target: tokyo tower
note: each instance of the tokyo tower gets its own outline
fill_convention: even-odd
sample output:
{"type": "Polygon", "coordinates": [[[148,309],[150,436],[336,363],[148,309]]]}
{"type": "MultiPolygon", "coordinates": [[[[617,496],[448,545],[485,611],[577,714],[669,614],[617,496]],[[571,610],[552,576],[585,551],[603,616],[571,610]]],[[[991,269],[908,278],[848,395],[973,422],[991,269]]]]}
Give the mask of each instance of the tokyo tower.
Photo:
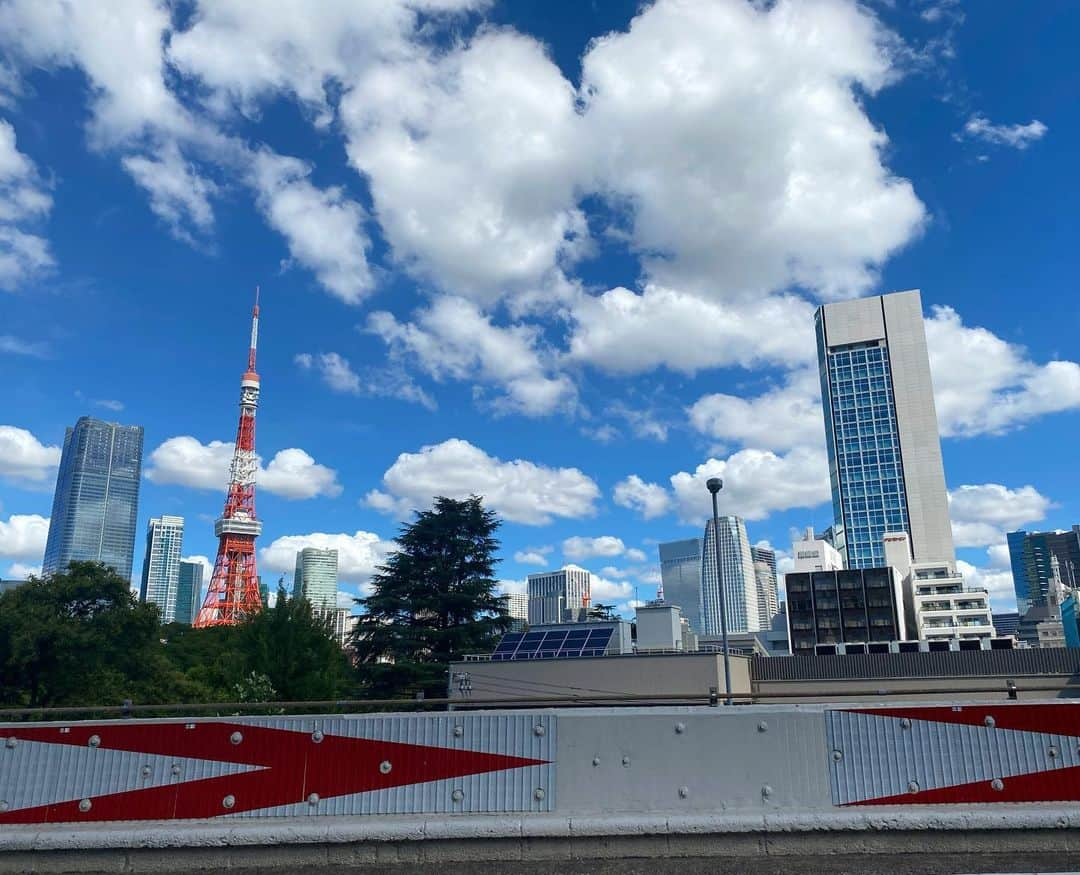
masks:
{"type": "Polygon", "coordinates": [[[255,453],[255,420],[261,383],[255,369],[259,311],[258,292],[256,288],[247,370],[241,378],[240,415],[224,511],[215,524],[215,534],[219,539],[219,546],[207,596],[193,624],[197,628],[221,625],[234,625],[248,615],[259,612],[262,608],[256,572],[255,539],[261,532],[261,524],[255,514],[255,477],[258,463],[255,453]]]}

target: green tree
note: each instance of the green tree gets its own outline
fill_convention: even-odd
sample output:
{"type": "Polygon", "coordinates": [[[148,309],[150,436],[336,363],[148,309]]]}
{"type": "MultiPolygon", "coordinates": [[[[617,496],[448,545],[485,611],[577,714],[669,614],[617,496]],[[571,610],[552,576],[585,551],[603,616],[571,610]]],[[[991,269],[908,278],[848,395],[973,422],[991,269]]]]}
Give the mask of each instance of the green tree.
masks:
{"type": "Polygon", "coordinates": [[[399,550],[391,554],[372,581],[373,595],[357,601],[363,612],[354,634],[354,647],[368,691],[375,697],[390,697],[418,692],[437,697],[446,695],[448,663],[468,653],[489,651],[510,620],[493,578],[498,542],[494,536],[500,524],[494,512],[485,509],[479,496],[460,501],[437,496],[432,510],[417,512],[415,521],[403,526],[398,537],[399,550]]]}
{"type": "Polygon", "coordinates": [[[190,693],[184,678],[170,666],[161,653],[159,616],[156,606],[139,603],[130,590],[128,581],[100,563],[73,562],[66,571],[43,580],[31,578],[26,584],[0,595],[0,699],[4,704],[33,706],[119,704],[125,699],[160,704],[190,693]]]}
{"type": "Polygon", "coordinates": [[[356,683],[347,658],[339,645],[331,636],[331,620],[315,615],[307,598],[289,598],[283,589],[279,589],[274,607],[268,607],[249,618],[236,629],[238,649],[243,656],[243,677],[238,680],[245,690],[264,689],[267,685],[278,700],[298,701],[340,698],[350,692],[356,683]],[[252,685],[251,678],[262,676],[258,684],[252,685]]]}

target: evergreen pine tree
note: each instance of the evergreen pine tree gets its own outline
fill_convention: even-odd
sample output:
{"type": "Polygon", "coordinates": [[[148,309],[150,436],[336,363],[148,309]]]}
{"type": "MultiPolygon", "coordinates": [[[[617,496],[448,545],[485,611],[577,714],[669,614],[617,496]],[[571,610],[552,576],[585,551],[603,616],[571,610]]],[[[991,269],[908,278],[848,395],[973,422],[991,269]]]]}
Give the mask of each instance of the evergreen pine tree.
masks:
{"type": "Polygon", "coordinates": [[[373,579],[373,595],[357,600],[363,613],[355,631],[354,647],[362,673],[373,697],[391,697],[422,692],[427,696],[442,697],[447,693],[447,665],[466,654],[491,651],[499,634],[509,626],[509,618],[493,577],[499,521],[495,513],[484,508],[479,496],[460,501],[437,496],[432,510],[418,512],[414,521],[403,526],[398,537],[399,550],[389,556],[373,579]]]}

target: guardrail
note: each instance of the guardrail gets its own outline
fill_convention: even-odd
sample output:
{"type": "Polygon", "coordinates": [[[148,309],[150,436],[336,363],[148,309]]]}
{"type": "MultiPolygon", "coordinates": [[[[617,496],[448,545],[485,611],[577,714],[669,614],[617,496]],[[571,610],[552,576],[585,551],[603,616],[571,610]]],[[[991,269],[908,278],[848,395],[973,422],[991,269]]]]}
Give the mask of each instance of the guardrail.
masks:
{"type": "Polygon", "coordinates": [[[992,703],[958,706],[810,706],[593,708],[412,714],[320,715],[0,724],[0,824],[63,824],[120,821],[390,815],[531,815],[657,817],[839,813],[848,808],[999,803],[1073,802],[1080,799],[1080,703],[992,703]]]}

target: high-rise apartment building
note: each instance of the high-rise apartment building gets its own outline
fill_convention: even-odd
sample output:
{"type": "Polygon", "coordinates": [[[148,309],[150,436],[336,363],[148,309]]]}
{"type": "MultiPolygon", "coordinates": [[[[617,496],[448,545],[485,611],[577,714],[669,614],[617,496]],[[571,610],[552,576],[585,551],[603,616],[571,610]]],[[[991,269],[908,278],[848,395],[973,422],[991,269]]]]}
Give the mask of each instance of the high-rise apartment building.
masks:
{"type": "Polygon", "coordinates": [[[296,553],[293,592],[293,598],[305,597],[315,610],[337,609],[338,553],[337,549],[327,549],[307,547],[296,553]]]}
{"type": "Polygon", "coordinates": [[[1074,525],[1070,531],[1036,532],[1019,531],[1008,533],[1007,538],[1015,592],[1019,612],[1022,616],[1032,605],[1046,605],[1050,583],[1053,577],[1053,559],[1057,559],[1059,574],[1062,585],[1067,588],[1080,587],[1080,525],[1074,525]]]}
{"type": "Polygon", "coordinates": [[[679,606],[692,632],[699,635],[704,634],[702,596],[702,541],[699,537],[658,544],[661,575],[661,585],[665,602],[679,606]]]}
{"type": "Polygon", "coordinates": [[[508,631],[522,631],[528,622],[528,611],[529,599],[527,593],[508,593],[501,596],[506,610],[511,619],[511,625],[508,631]]]}
{"type": "Polygon", "coordinates": [[[148,523],[140,591],[140,600],[157,605],[162,624],[171,623],[176,620],[184,523],[183,517],[163,515],[158,518],[151,518],[148,523]]]}
{"type": "Polygon", "coordinates": [[[779,611],[779,605],[776,558],[775,550],[761,546],[751,546],[751,554],[754,564],[758,601],[760,630],[766,630],[771,628],[773,619],[779,611]]]}
{"type": "Polygon", "coordinates": [[[729,632],[756,632],[769,626],[762,626],[756,575],[751,550],[743,520],[733,516],[719,517],[719,533],[714,532],[713,519],[707,522],[703,541],[702,564],[702,601],[704,634],[717,635],[722,633],[721,622],[720,590],[723,586],[726,611],[727,628],[729,632]],[[718,579],[714,539],[718,539],[720,551],[720,575],[718,579]]]}
{"type": "Polygon", "coordinates": [[[99,561],[113,568],[121,576],[130,580],[132,567],[142,460],[143,428],[106,422],[83,416],[66,432],[55,492],[43,565],[43,574],[48,575],[64,570],[72,560],[99,561]]]}
{"type": "Polygon", "coordinates": [[[817,342],[835,524],[849,570],[883,565],[883,538],[886,532],[908,532],[914,561],[956,563],[920,295],[916,290],[823,305],[816,313],[817,342]]]}
{"type": "Polygon", "coordinates": [[[175,616],[175,622],[189,625],[193,623],[201,604],[201,592],[203,584],[204,570],[202,563],[181,561],[179,565],[179,570],[175,616]]]}
{"type": "Polygon", "coordinates": [[[545,624],[584,621],[587,617],[591,596],[591,572],[573,565],[569,565],[555,571],[531,574],[527,577],[528,607],[528,621],[530,626],[545,624]]]}

